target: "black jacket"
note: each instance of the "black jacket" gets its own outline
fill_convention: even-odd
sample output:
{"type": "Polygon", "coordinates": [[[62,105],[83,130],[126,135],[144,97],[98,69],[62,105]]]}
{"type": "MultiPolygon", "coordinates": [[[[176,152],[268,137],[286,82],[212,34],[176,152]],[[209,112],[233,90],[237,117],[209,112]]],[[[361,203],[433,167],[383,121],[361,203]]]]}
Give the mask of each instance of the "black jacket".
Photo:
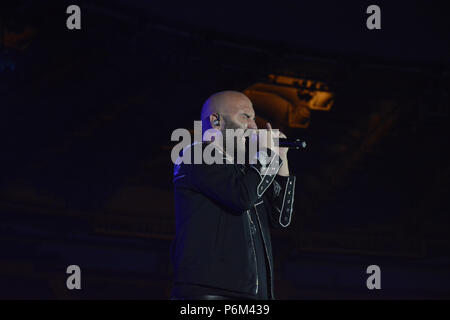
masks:
{"type": "Polygon", "coordinates": [[[251,229],[260,226],[269,266],[268,278],[270,299],[274,299],[273,288],[273,262],[269,226],[277,228],[287,227],[291,221],[295,187],[295,176],[283,177],[276,174],[281,166],[281,160],[275,155],[270,163],[264,167],[260,162],[252,165],[228,164],[179,164],[174,167],[175,208],[176,220],[176,236],[172,245],[172,259],[174,270],[174,290],[184,285],[210,288],[214,293],[223,292],[227,295],[252,299],[256,298],[259,285],[257,281],[257,271],[254,241],[251,229]],[[275,160],[280,160],[277,166],[275,160]]]}

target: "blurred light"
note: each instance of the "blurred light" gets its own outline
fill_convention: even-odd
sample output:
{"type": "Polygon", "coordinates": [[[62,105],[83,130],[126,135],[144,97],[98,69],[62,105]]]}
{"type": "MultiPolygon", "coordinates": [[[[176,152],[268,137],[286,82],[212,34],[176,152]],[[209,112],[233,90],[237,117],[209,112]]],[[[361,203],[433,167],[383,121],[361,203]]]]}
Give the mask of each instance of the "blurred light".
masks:
{"type": "Polygon", "coordinates": [[[327,85],[323,82],[279,75],[269,74],[267,82],[256,83],[243,91],[253,102],[256,112],[262,117],[278,126],[286,126],[294,128],[307,128],[310,122],[311,110],[320,111],[329,111],[334,103],[334,95],[329,89],[327,85]]]}

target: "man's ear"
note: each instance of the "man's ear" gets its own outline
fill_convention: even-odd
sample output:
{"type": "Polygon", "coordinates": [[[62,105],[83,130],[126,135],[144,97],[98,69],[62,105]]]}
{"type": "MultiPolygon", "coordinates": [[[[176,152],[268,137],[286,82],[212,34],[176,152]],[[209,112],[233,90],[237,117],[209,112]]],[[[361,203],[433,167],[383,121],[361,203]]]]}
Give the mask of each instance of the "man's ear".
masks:
{"type": "Polygon", "coordinates": [[[219,115],[214,113],[209,116],[210,123],[212,128],[216,129],[220,129],[221,125],[220,117],[219,115]]]}

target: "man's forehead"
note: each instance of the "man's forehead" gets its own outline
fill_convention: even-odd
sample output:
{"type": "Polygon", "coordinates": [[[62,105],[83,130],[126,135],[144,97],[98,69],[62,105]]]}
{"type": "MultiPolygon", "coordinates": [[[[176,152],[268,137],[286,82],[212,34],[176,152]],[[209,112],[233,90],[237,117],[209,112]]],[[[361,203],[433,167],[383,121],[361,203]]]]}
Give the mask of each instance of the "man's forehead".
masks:
{"type": "Polygon", "coordinates": [[[234,111],[237,112],[244,112],[249,114],[253,114],[254,112],[254,110],[251,101],[248,99],[243,98],[238,100],[237,100],[235,104],[234,105],[234,111]]]}

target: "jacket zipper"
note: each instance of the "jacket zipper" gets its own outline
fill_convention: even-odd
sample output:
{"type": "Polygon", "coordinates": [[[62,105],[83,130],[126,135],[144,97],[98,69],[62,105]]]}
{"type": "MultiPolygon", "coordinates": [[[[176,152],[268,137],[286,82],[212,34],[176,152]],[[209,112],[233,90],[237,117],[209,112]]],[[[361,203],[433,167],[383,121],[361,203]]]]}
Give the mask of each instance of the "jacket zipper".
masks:
{"type": "Polygon", "coordinates": [[[255,266],[256,276],[256,284],[255,295],[257,295],[259,286],[258,266],[257,264],[256,253],[253,237],[252,228],[251,230],[252,225],[256,230],[256,228],[250,216],[249,210],[247,210],[247,216],[249,220],[250,231],[250,235],[252,244],[252,247],[254,255],[255,266]]]}
{"type": "Polygon", "coordinates": [[[261,233],[261,237],[262,237],[265,250],[269,267],[270,282],[271,294],[272,298],[274,297],[273,286],[273,279],[272,268],[267,248],[266,243],[263,232],[261,226],[261,224],[258,212],[255,204],[254,209],[255,207],[255,212],[258,222],[259,228],[261,233]]]}

